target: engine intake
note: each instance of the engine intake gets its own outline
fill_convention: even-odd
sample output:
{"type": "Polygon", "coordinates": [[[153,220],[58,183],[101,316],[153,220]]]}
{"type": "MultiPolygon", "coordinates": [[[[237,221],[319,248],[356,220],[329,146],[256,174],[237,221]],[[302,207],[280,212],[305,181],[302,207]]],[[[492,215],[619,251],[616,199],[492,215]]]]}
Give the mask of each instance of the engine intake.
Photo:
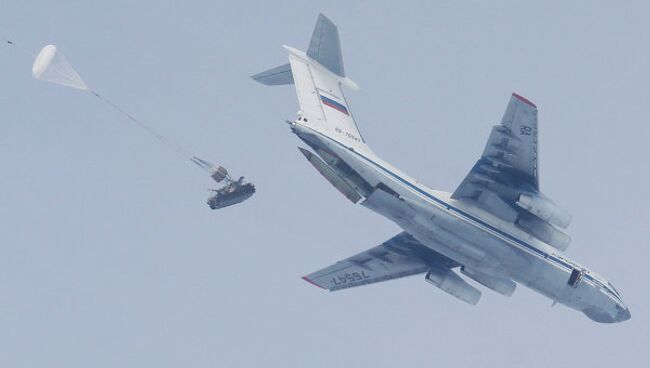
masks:
{"type": "Polygon", "coordinates": [[[564,251],[566,250],[571,242],[570,236],[564,233],[548,223],[532,215],[523,214],[516,222],[516,225],[520,228],[537,238],[559,250],[564,251]]]}

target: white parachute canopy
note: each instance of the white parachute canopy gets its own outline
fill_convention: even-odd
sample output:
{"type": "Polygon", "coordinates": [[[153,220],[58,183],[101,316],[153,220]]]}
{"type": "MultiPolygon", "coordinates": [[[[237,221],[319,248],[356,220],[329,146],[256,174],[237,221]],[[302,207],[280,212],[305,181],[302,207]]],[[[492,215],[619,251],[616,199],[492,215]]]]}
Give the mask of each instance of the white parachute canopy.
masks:
{"type": "Polygon", "coordinates": [[[32,76],[36,79],[66,86],[82,90],[89,91],[88,86],[70,64],[65,57],[57,48],[55,45],[46,45],[40,52],[34,62],[32,69],[32,76]]]}

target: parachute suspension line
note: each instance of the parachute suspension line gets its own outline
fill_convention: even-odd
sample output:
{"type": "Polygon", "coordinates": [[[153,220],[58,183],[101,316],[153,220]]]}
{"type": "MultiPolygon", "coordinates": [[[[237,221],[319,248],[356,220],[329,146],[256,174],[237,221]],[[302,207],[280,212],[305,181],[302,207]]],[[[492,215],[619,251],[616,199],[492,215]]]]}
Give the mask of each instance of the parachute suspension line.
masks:
{"type": "MultiPolygon", "coordinates": [[[[209,189],[217,193],[208,199],[208,204],[211,209],[217,209],[239,203],[249,198],[256,192],[253,184],[244,182],[242,176],[236,181],[232,179],[227,169],[222,166],[217,166],[196,156],[190,154],[189,150],[159,133],[151,127],[124,110],[111,101],[89,87],[55,45],[45,45],[34,60],[32,66],[32,76],[38,80],[70,87],[90,93],[117,112],[131,121],[178,155],[189,160],[208,173],[213,180],[218,183],[224,182],[226,185],[219,189],[209,189]]],[[[0,36],[0,42],[23,54],[30,55],[19,47],[12,41],[0,36]]]]}
{"type": "Polygon", "coordinates": [[[211,163],[200,158],[196,156],[191,156],[190,160],[202,169],[207,172],[210,173],[213,171],[214,165],[211,163]]]}
{"type": "Polygon", "coordinates": [[[210,174],[211,178],[217,182],[225,181],[229,185],[234,182],[234,181],[228,172],[224,167],[220,166],[216,166],[211,163],[196,156],[191,156],[193,157],[189,159],[198,166],[205,171],[210,174]]]}
{"type": "MultiPolygon", "coordinates": [[[[90,93],[122,115],[127,118],[178,155],[187,158],[212,175],[214,168],[212,164],[197,157],[192,155],[189,150],[159,133],[151,127],[136,118],[103,96],[88,87],[84,81],[68,62],[63,54],[57,51],[57,47],[53,45],[46,45],[40,52],[34,61],[32,68],[32,74],[35,79],[62,85],[82,90],[90,93]],[[55,73],[48,73],[48,68],[51,68],[55,73]]],[[[34,60],[34,56],[27,52],[20,47],[13,41],[4,37],[0,37],[0,40],[9,47],[34,60]]],[[[226,181],[232,181],[226,170],[226,172],[226,181]]]]}
{"type": "Polygon", "coordinates": [[[136,124],[152,136],[176,153],[185,157],[190,157],[191,161],[196,162],[192,159],[195,157],[190,154],[188,150],[179,144],[167,138],[152,128],[136,118],[103,96],[92,90],[89,90],[90,93],[97,97],[102,101],[115,110],[136,124]]]}

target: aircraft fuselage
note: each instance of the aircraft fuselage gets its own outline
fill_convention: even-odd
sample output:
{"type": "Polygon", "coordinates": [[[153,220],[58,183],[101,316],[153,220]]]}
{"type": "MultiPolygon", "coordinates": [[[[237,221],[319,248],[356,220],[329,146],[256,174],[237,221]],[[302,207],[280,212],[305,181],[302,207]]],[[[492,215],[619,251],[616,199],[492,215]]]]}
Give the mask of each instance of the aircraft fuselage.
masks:
{"type": "Polygon", "coordinates": [[[300,119],[292,124],[293,132],[309,145],[326,161],[336,157],[347,165],[344,171],[333,168],[342,177],[359,188],[365,198],[361,204],[393,221],[427,247],[457,262],[473,272],[504,280],[511,280],[528,287],[548,297],[554,301],[583,312],[590,318],[599,322],[617,322],[628,319],[631,314],[612,285],[584,267],[561,255],[559,251],[475,206],[451,199],[449,193],[432,190],[383,161],[370,151],[360,152],[348,147],[327,132],[321,132],[300,123],[300,119]],[[580,279],[571,286],[569,280],[577,271],[580,279]]]}

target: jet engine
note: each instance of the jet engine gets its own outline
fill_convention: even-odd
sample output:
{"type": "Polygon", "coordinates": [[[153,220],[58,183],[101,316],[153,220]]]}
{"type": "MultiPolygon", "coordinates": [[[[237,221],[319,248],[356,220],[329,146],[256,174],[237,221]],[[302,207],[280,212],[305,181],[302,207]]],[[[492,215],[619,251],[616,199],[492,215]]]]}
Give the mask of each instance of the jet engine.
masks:
{"type": "Polygon", "coordinates": [[[463,279],[450,269],[435,268],[431,268],[427,274],[425,280],[449,294],[472,305],[476,305],[481,297],[481,292],[467,283],[463,279]]]}
{"type": "Polygon", "coordinates": [[[516,225],[525,231],[537,238],[557,249],[564,251],[567,249],[571,241],[570,236],[564,233],[548,223],[534,216],[524,214],[516,221],[516,225]]]}
{"type": "Polygon", "coordinates": [[[567,228],[571,222],[572,218],[571,214],[540,194],[535,194],[521,193],[516,203],[517,205],[543,220],[551,223],[563,229],[567,228]]]}
{"type": "Polygon", "coordinates": [[[495,291],[500,294],[506,296],[511,296],[514,292],[516,287],[516,283],[509,279],[505,279],[500,277],[496,277],[492,276],[469,269],[464,266],[461,268],[461,272],[468,277],[488,288],[495,291]]]}

